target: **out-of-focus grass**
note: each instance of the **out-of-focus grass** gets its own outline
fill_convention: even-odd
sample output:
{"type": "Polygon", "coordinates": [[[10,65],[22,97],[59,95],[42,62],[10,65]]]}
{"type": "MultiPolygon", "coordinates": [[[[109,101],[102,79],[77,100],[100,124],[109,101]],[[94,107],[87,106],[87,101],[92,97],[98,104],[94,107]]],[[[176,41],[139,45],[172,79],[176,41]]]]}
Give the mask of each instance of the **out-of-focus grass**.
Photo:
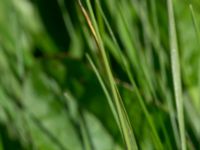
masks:
{"type": "Polygon", "coordinates": [[[88,150],[137,149],[179,149],[199,149],[200,141],[200,117],[199,64],[200,60],[199,39],[199,13],[200,3],[196,0],[186,1],[176,0],[125,0],[121,1],[113,0],[104,0],[98,1],[82,0],[82,7],[88,15],[84,15],[77,1],[59,0],[49,0],[47,4],[46,0],[0,0],[0,149],[38,149],[45,150],[64,149],[75,150],[84,149],[88,150]]]}

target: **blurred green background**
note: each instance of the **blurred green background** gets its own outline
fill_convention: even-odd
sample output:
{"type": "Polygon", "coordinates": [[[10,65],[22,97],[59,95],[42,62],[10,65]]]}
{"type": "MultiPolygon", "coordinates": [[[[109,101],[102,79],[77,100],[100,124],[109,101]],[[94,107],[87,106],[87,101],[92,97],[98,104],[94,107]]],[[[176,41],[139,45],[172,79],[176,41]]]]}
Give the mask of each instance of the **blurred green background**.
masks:
{"type": "MultiPolygon", "coordinates": [[[[55,150],[59,149],[66,150],[117,150],[126,149],[121,134],[100,84],[93,70],[86,57],[86,53],[90,55],[94,62],[107,87],[109,86],[100,54],[77,1],[67,0],[0,0],[0,150],[55,150]]],[[[91,0],[90,3],[94,12],[97,23],[118,89],[121,96],[131,124],[139,149],[150,150],[156,149],[155,135],[157,135],[164,149],[180,149],[181,144],[179,135],[172,77],[170,55],[167,0],[91,0]],[[130,67],[131,73],[138,90],[133,87],[122,64],[121,53],[130,67]],[[140,97],[147,111],[141,106],[140,97]],[[149,122],[153,122],[150,126],[149,122]]],[[[196,0],[174,0],[174,6],[181,67],[181,78],[184,106],[185,133],[187,149],[200,149],[200,40],[198,31],[200,18],[200,2],[196,0]],[[195,15],[192,17],[192,5],[195,15]]],[[[89,8],[84,0],[83,5],[88,12],[89,8]]]]}

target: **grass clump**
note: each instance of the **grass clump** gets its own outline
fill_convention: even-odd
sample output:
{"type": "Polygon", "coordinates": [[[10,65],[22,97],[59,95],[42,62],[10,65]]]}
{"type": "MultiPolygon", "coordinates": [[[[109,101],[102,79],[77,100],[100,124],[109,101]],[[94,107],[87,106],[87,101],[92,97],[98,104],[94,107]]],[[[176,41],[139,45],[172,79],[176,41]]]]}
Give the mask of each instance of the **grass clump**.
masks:
{"type": "Polygon", "coordinates": [[[159,150],[172,150],[176,149],[187,150],[195,150],[200,148],[200,114],[199,110],[200,104],[200,73],[199,68],[200,64],[199,37],[199,15],[200,2],[193,0],[189,1],[173,0],[160,1],[156,0],[100,0],[84,0],[80,1],[54,0],[49,0],[47,4],[45,0],[36,1],[20,0],[0,0],[0,7],[0,138],[0,149],[29,149],[54,150],[58,149],[75,150],[120,150],[124,149],[133,150],[141,149],[148,150],[154,149],[159,150]]]}

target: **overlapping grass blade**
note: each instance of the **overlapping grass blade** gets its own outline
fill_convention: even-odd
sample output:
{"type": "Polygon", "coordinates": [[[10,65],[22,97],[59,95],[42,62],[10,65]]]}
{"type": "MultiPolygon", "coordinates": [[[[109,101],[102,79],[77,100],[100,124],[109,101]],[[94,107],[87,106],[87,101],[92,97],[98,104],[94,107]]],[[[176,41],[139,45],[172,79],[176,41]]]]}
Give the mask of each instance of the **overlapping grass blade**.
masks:
{"type": "Polygon", "coordinates": [[[142,109],[146,117],[152,131],[155,141],[155,145],[157,148],[158,149],[162,149],[162,144],[160,140],[156,130],[155,125],[152,120],[143,100],[141,95],[136,85],[131,73],[129,65],[125,57],[121,51],[120,52],[120,48],[114,35],[111,27],[110,26],[108,21],[99,3],[98,7],[101,12],[102,15],[105,22],[106,26],[108,29],[110,35],[116,48],[116,50],[120,58],[120,60],[122,67],[128,76],[129,80],[130,80],[133,87],[133,89],[136,93],[138,99],[140,103],[142,109]]]}
{"type": "Polygon", "coordinates": [[[89,62],[92,67],[92,68],[94,71],[99,81],[99,83],[100,83],[103,90],[108,101],[108,103],[110,107],[116,121],[118,125],[119,126],[120,126],[118,118],[117,113],[114,107],[111,96],[108,91],[108,89],[107,89],[103,80],[95,65],[92,60],[90,56],[88,55],[86,55],[89,62]]]}
{"type": "Polygon", "coordinates": [[[90,13],[91,19],[91,21],[86,11],[82,5],[80,1],[79,2],[81,9],[83,13],[90,28],[95,39],[96,43],[98,47],[104,63],[105,71],[109,85],[112,95],[113,100],[112,103],[113,106],[116,110],[118,117],[120,125],[120,126],[124,140],[125,143],[128,150],[132,150],[137,149],[137,146],[133,132],[131,129],[128,119],[128,117],[124,117],[127,115],[123,108],[122,103],[120,103],[120,99],[118,94],[116,85],[110,67],[103,44],[97,25],[91,5],[89,0],[86,1],[90,13]],[[94,23],[94,27],[93,25],[94,23]]]}
{"type": "Polygon", "coordinates": [[[126,62],[124,63],[125,65],[126,72],[135,92],[138,99],[141,107],[144,113],[148,123],[149,123],[150,128],[151,128],[154,139],[152,140],[154,140],[156,149],[162,150],[163,148],[162,142],[161,142],[157,132],[156,129],[155,125],[151,117],[150,113],[149,113],[147,108],[146,107],[145,103],[139,91],[138,87],[137,87],[133,78],[131,74],[130,68],[128,64],[126,62]]]}
{"type": "Polygon", "coordinates": [[[133,87],[135,87],[132,89],[136,92],[137,98],[139,101],[142,109],[146,117],[152,131],[155,143],[155,147],[158,149],[162,149],[162,144],[160,140],[157,132],[156,129],[155,125],[150,116],[150,114],[147,109],[145,105],[145,103],[138,89],[132,76],[132,74],[130,70],[129,64],[127,60],[123,54],[120,50],[120,48],[114,34],[113,33],[112,28],[111,28],[109,23],[101,7],[99,2],[97,0],[96,2],[98,3],[98,7],[102,15],[105,22],[107,28],[111,37],[116,48],[115,49],[119,56],[120,60],[119,62],[121,62],[120,64],[128,76],[129,80],[130,80],[133,87]]]}

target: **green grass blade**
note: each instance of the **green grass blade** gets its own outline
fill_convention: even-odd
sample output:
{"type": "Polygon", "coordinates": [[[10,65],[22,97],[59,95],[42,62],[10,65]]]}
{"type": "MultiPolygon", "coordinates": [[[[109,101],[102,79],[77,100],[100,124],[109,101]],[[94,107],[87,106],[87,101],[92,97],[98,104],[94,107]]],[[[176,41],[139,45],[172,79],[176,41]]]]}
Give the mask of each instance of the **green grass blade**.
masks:
{"type": "Polygon", "coordinates": [[[116,121],[118,125],[119,126],[120,126],[119,123],[118,116],[117,118],[117,113],[115,109],[113,104],[112,99],[107,88],[106,87],[104,82],[99,72],[91,58],[88,54],[86,56],[89,62],[92,67],[92,68],[94,71],[94,72],[96,75],[103,90],[108,101],[108,103],[110,107],[116,121]]]}
{"type": "Polygon", "coordinates": [[[162,142],[161,141],[156,130],[156,129],[155,125],[147,108],[146,107],[146,106],[142,97],[137,86],[136,85],[134,80],[131,74],[130,68],[127,62],[125,61],[127,60],[124,60],[124,64],[125,66],[126,72],[131,83],[138,99],[141,107],[143,111],[149,125],[151,129],[153,137],[154,137],[153,142],[154,140],[156,149],[162,150],[163,148],[162,142]]]}
{"type": "Polygon", "coordinates": [[[139,99],[141,106],[142,109],[146,117],[152,131],[153,135],[155,138],[155,145],[157,148],[158,149],[162,149],[162,144],[160,140],[156,130],[155,125],[152,120],[149,113],[141,96],[137,87],[136,86],[131,74],[127,60],[121,51],[114,34],[110,25],[103,11],[99,2],[100,1],[95,1],[97,2],[99,7],[98,7],[105,22],[105,24],[113,41],[113,43],[115,46],[119,56],[122,67],[124,70],[129,76],[128,76],[130,80],[132,85],[134,86],[133,90],[136,91],[138,99],[139,99]]]}
{"type": "MultiPolygon", "coordinates": [[[[195,29],[196,37],[197,35],[198,44],[200,41],[200,31],[199,30],[197,21],[196,16],[194,12],[194,10],[192,4],[189,5],[189,6],[192,17],[193,23],[195,29]]],[[[198,71],[198,88],[200,92],[200,69],[198,71]]],[[[200,51],[199,50],[198,55],[199,56],[198,63],[198,68],[200,68],[200,51]]],[[[200,106],[200,93],[199,96],[198,106],[200,106]]],[[[197,45],[200,46],[200,44],[197,45]]]]}
{"type": "Polygon", "coordinates": [[[184,118],[183,101],[182,92],[181,79],[180,66],[179,61],[179,57],[178,48],[176,31],[174,13],[173,8],[173,4],[172,0],[168,0],[167,2],[168,6],[169,27],[169,39],[170,43],[171,59],[173,81],[175,97],[177,111],[178,123],[180,135],[181,143],[181,148],[182,150],[186,150],[186,146],[185,131],[184,118]]]}
{"type": "Polygon", "coordinates": [[[80,1],[79,2],[81,9],[83,13],[90,28],[95,39],[97,45],[101,54],[105,69],[106,77],[107,75],[108,84],[110,87],[110,88],[112,95],[113,100],[113,104],[116,110],[123,135],[124,141],[128,150],[133,150],[138,149],[137,146],[134,135],[132,131],[130,132],[131,127],[126,127],[129,126],[126,116],[125,118],[124,116],[125,112],[123,111],[123,107],[120,102],[120,99],[117,92],[116,84],[114,80],[108,59],[106,55],[106,51],[105,51],[104,47],[98,28],[91,5],[89,0],[86,1],[89,11],[92,21],[90,18],[86,11],[82,5],[80,1]],[[94,27],[93,25],[94,23],[94,27]]]}
{"type": "MultiPolygon", "coordinates": [[[[101,78],[100,74],[97,69],[92,60],[89,56],[88,54],[87,56],[87,60],[88,58],[89,62],[91,65],[100,83],[105,94],[107,99],[112,112],[117,123],[120,129],[120,130],[122,134],[123,130],[121,126],[120,125],[120,120],[119,120],[117,112],[115,108],[111,97],[108,90],[107,89],[104,83],[102,78],[101,78]]],[[[125,112],[125,108],[124,107],[121,99],[119,99],[121,104],[122,113],[123,117],[127,119],[127,123],[125,124],[127,129],[130,131],[128,132],[131,137],[132,135],[131,136],[132,132],[132,131],[130,127],[131,126],[129,121],[128,117],[125,112]]],[[[135,139],[134,139],[133,143],[134,142],[134,144],[133,144],[134,148],[131,148],[132,146],[129,148],[132,149],[136,150],[137,148],[136,142],[135,142],[134,141],[135,141],[135,139]]],[[[118,97],[120,97],[119,93],[117,90],[118,97]]]]}

